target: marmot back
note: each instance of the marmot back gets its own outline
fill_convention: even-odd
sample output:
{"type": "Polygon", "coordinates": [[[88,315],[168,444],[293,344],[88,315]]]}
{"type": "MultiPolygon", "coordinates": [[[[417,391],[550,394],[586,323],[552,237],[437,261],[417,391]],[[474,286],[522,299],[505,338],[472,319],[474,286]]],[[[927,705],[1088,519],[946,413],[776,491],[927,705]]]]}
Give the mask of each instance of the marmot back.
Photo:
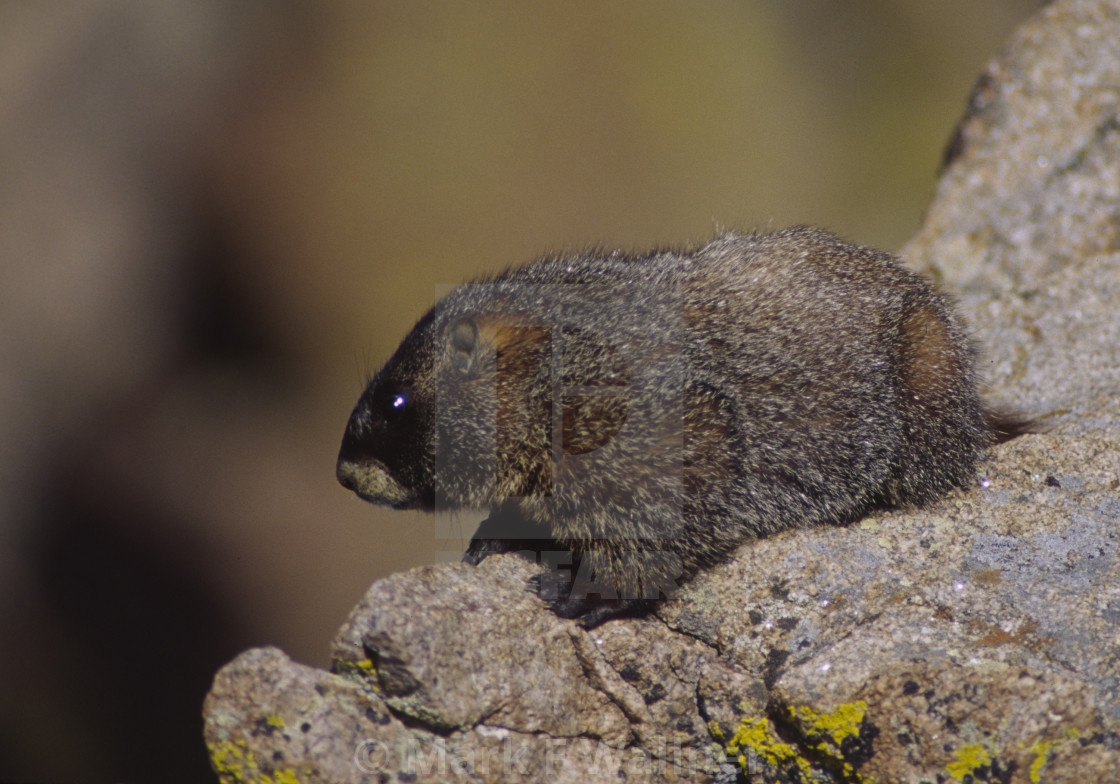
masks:
{"type": "Polygon", "coordinates": [[[591,623],[672,590],[680,579],[723,557],[747,539],[795,526],[848,522],[874,506],[928,502],[969,481],[986,447],[1024,426],[987,413],[977,391],[973,349],[947,300],[888,253],[848,244],[819,229],[795,228],[767,235],[726,234],[692,252],[577,254],[546,258],[453,291],[426,314],[367,388],[350,418],[339,457],[338,479],[368,501],[402,507],[490,509],[464,560],[473,562],[541,537],[572,551],[578,570],[577,589],[553,599],[557,612],[591,623]]]}

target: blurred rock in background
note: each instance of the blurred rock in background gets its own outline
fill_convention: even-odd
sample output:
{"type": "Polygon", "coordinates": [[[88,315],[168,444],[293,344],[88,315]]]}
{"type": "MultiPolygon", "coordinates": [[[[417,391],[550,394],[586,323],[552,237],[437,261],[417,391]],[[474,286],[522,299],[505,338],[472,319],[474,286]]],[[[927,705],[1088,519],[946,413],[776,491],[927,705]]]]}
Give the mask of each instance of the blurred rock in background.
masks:
{"type": "Polygon", "coordinates": [[[644,4],[244,2],[104,2],[7,4],[0,8],[0,755],[0,779],[208,781],[198,710],[215,669],[243,647],[273,643],[312,664],[326,663],[332,634],[373,578],[454,553],[477,521],[465,518],[443,533],[425,516],[369,508],[335,485],[332,468],[342,428],[364,382],[431,302],[435,288],[568,245],[643,246],[704,240],[719,227],[768,228],[803,222],[824,225],[860,242],[895,248],[914,231],[931,193],[938,164],[977,72],[1040,1],[847,3],[831,2],[644,4]]]}

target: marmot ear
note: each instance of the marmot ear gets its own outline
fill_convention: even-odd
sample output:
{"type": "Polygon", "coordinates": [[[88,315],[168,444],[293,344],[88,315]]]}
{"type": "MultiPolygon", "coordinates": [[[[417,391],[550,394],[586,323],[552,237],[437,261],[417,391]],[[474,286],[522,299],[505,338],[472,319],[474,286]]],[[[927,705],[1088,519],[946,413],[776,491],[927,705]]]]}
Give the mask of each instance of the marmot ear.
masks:
{"type": "Polygon", "coordinates": [[[449,325],[447,333],[451,366],[458,375],[468,377],[475,375],[478,369],[478,355],[479,333],[477,324],[472,317],[463,317],[449,325]]]}

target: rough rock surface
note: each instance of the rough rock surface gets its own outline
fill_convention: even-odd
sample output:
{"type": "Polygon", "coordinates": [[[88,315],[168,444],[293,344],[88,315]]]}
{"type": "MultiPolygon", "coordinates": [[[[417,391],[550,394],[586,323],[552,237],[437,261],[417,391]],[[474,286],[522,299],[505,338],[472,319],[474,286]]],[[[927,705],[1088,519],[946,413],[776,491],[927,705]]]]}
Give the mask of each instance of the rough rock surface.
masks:
{"type": "Polygon", "coordinates": [[[790,532],[746,545],[734,560],[700,575],[647,619],[610,621],[589,633],[554,616],[523,586],[535,567],[513,556],[491,557],[480,568],[447,564],[394,575],[373,585],[334,642],[332,674],[301,666],[274,649],[248,651],[219,672],[205,706],[205,735],[215,769],[224,781],[548,781],[1092,782],[1117,780],[1120,759],[1120,317],[1120,24],[1120,0],[1058,0],[1022,28],[978,83],[925,224],[903,254],[957,292],[985,351],[985,367],[996,397],[1039,416],[1049,428],[995,450],[976,486],[927,509],[877,513],[852,526],[790,532]]]}

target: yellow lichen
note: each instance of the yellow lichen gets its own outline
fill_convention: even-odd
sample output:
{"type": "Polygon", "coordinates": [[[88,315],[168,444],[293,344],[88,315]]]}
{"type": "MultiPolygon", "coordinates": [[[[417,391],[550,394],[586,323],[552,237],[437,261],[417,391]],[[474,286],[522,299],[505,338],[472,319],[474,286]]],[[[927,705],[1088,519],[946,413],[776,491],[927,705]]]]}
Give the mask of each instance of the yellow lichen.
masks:
{"type": "Polygon", "coordinates": [[[299,784],[299,779],[295,772],[290,769],[283,769],[275,771],[273,778],[274,784],[299,784]]]}
{"type": "Polygon", "coordinates": [[[1074,729],[1070,729],[1065,732],[1066,737],[1058,739],[1045,741],[1037,740],[1028,751],[1036,755],[1029,769],[1029,777],[1032,784],[1040,784],[1042,770],[1048,762],[1052,751],[1057,747],[1072,741],[1077,741],[1080,737],[1080,733],[1074,729]]]}
{"type": "Polygon", "coordinates": [[[734,735],[727,744],[727,752],[733,755],[744,772],[748,772],[749,763],[748,750],[753,751],[759,759],[776,768],[785,769],[792,766],[797,768],[802,777],[808,779],[811,773],[811,765],[800,756],[796,748],[782,741],[778,738],[770,721],[764,715],[758,715],[753,718],[743,719],[734,735]]]}
{"type": "Polygon", "coordinates": [[[1048,761],[1051,749],[1056,741],[1036,741],[1029,750],[1036,755],[1036,756],[1030,767],[1029,772],[1030,781],[1034,784],[1038,784],[1041,780],[1041,773],[1042,769],[1048,761]]]}
{"type": "Polygon", "coordinates": [[[258,765],[255,756],[243,739],[235,742],[229,741],[209,746],[210,758],[215,771],[223,782],[233,782],[237,784],[298,784],[299,778],[295,771],[287,768],[272,771],[271,774],[261,770],[258,765]]]}
{"type": "Polygon", "coordinates": [[[801,739],[796,746],[781,740],[768,717],[761,713],[741,720],[732,737],[727,741],[725,731],[714,721],[709,723],[709,732],[734,757],[745,772],[752,773],[749,766],[753,759],[803,781],[814,781],[823,775],[829,778],[839,772],[842,781],[857,784],[863,780],[841,750],[842,744],[851,738],[859,738],[867,712],[867,705],[863,700],[841,705],[831,712],[820,712],[807,707],[790,707],[788,711],[801,739]],[[826,774],[820,766],[832,772],[826,774]]]}
{"type": "Polygon", "coordinates": [[[829,713],[821,713],[807,707],[790,707],[791,716],[807,733],[814,732],[829,737],[838,748],[847,737],[859,737],[861,726],[867,711],[867,704],[861,700],[854,702],[840,705],[836,710],[829,713]]]}
{"type": "Polygon", "coordinates": [[[839,766],[844,776],[858,780],[853,766],[844,758],[841,750],[843,741],[851,737],[858,738],[867,710],[867,704],[861,700],[851,703],[841,704],[836,710],[826,713],[816,711],[808,707],[790,707],[790,716],[800,725],[813,749],[839,766]]]}
{"type": "Polygon", "coordinates": [[[338,675],[355,675],[360,678],[365,685],[376,691],[379,691],[378,672],[373,661],[368,657],[356,661],[343,659],[335,661],[333,669],[338,675]]]}
{"type": "Polygon", "coordinates": [[[252,752],[247,750],[243,740],[237,743],[226,742],[209,746],[210,757],[214,770],[222,780],[239,782],[244,781],[244,769],[247,762],[255,768],[255,764],[252,760],[252,752]]]}
{"type": "Polygon", "coordinates": [[[955,752],[953,761],[946,766],[946,771],[953,777],[959,781],[963,781],[965,776],[972,774],[978,769],[991,764],[992,759],[986,748],[978,743],[963,745],[955,752]]]}

